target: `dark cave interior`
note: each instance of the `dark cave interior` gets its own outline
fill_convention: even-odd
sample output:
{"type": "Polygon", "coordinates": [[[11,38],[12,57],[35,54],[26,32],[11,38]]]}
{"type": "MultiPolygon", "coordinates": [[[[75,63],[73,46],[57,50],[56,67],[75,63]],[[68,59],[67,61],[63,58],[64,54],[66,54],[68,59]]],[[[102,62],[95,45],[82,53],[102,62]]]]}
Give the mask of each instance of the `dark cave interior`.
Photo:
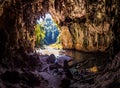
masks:
{"type": "Polygon", "coordinates": [[[0,0],[0,88],[120,88],[120,7],[119,9],[120,4],[120,0],[0,0]],[[48,19],[46,15],[49,15],[48,19]]]}

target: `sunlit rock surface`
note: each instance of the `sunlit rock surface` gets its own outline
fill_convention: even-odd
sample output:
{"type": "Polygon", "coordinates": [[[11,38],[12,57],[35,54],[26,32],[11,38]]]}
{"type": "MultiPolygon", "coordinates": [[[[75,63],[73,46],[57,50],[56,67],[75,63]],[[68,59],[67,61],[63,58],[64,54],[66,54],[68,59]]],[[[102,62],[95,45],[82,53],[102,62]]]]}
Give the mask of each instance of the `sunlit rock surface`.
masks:
{"type": "Polygon", "coordinates": [[[67,28],[63,27],[65,26],[61,27],[61,39],[63,46],[63,48],[68,49],[73,49],[85,51],[105,51],[110,45],[112,41],[113,37],[112,32],[109,28],[110,27],[109,23],[107,23],[101,24],[97,26],[94,24],[89,23],[85,23],[83,26],[83,24],[75,23],[71,23],[70,26],[70,28],[66,27],[67,28]]]}
{"type": "Polygon", "coordinates": [[[61,26],[61,31],[60,36],[62,45],[64,49],[73,49],[72,35],[71,35],[69,30],[67,26],[63,26],[62,28],[61,26]]]}
{"type": "Polygon", "coordinates": [[[61,25],[61,39],[63,46],[64,49],[73,49],[80,50],[88,52],[100,51],[104,51],[109,48],[113,40],[113,33],[110,27],[110,17],[108,17],[108,14],[106,14],[107,9],[106,11],[107,6],[105,6],[105,0],[102,0],[94,2],[89,2],[89,1],[85,3],[85,1],[83,0],[67,0],[66,2],[63,0],[59,1],[62,3],[58,3],[57,0],[55,0],[54,5],[55,3],[55,7],[53,7],[51,6],[50,12],[55,20],[61,25]],[[85,7],[86,6],[88,7],[85,7]]]}

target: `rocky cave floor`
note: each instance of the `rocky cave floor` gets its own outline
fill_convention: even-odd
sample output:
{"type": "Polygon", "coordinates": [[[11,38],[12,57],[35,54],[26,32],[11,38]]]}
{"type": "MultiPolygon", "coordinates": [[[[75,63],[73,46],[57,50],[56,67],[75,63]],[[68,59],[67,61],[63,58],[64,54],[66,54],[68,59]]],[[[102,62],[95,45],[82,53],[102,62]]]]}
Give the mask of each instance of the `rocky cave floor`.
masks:
{"type": "Polygon", "coordinates": [[[120,88],[120,53],[117,54],[114,59],[108,62],[107,65],[103,65],[96,68],[96,67],[89,69],[82,67],[89,62],[87,60],[77,63],[73,65],[69,66],[68,63],[72,61],[72,58],[68,57],[69,56],[60,57],[56,58],[54,54],[48,55],[42,55],[39,53],[30,53],[26,55],[24,53],[24,58],[28,58],[23,62],[20,58],[23,58],[19,56],[21,55],[17,55],[17,61],[14,61],[14,63],[12,63],[6,60],[3,60],[1,65],[0,66],[0,88],[120,88]],[[20,64],[21,68],[19,66],[20,64]]]}

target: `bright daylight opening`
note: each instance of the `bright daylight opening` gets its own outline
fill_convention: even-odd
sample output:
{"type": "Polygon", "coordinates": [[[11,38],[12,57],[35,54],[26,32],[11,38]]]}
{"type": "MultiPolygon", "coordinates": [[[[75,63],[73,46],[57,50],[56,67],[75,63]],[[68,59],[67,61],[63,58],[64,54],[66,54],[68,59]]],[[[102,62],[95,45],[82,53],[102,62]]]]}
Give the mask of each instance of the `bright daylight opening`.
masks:
{"type": "Polygon", "coordinates": [[[44,18],[39,17],[41,18],[38,20],[37,21],[36,28],[35,26],[36,40],[36,48],[37,46],[36,50],[41,53],[43,54],[47,54],[49,55],[54,53],[55,55],[59,55],[59,52],[62,48],[62,46],[60,42],[60,35],[59,35],[60,33],[58,25],[56,24],[52,18],[52,16],[48,13],[47,13],[44,18]]]}

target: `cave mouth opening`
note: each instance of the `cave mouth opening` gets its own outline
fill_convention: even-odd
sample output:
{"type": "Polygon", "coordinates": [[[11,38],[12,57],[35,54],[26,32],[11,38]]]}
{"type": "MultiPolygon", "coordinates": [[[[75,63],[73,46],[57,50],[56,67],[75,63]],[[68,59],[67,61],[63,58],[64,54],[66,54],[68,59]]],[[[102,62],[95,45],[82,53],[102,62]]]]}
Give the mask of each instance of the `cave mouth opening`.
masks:
{"type": "Polygon", "coordinates": [[[44,17],[40,17],[37,21],[36,28],[35,26],[36,40],[36,47],[40,47],[42,49],[52,49],[50,48],[58,49],[62,49],[62,46],[60,42],[61,42],[60,39],[60,31],[58,26],[57,23],[56,24],[52,17],[48,12],[44,17]]]}

